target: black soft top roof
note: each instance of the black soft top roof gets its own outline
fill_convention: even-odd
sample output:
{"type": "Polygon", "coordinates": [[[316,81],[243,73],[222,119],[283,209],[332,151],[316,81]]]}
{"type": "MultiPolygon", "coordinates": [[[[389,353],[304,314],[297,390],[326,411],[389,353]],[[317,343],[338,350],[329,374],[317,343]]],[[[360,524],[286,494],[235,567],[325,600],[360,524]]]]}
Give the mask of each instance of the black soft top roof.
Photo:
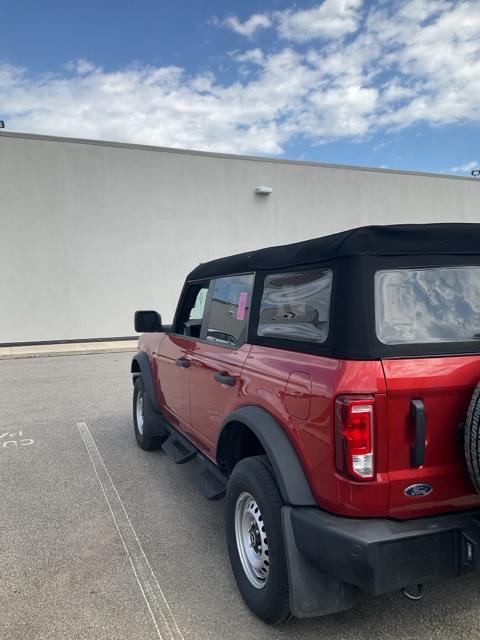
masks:
{"type": "Polygon", "coordinates": [[[480,223],[439,223],[437,224],[416,224],[373,226],[366,226],[322,237],[287,245],[271,247],[222,258],[201,264],[189,274],[188,281],[259,270],[272,270],[316,263],[347,257],[363,255],[391,256],[406,255],[457,255],[480,254],[480,223]]]}

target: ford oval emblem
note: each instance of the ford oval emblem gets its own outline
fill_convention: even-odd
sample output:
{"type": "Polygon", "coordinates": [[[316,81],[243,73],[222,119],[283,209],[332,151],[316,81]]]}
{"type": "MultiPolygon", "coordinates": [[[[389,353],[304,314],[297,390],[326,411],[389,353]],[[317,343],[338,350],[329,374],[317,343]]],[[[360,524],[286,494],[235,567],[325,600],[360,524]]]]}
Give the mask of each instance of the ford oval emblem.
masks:
{"type": "Polygon", "coordinates": [[[432,492],[433,488],[430,484],[425,483],[423,484],[414,484],[407,487],[404,491],[404,495],[411,497],[422,497],[427,495],[432,492]]]}

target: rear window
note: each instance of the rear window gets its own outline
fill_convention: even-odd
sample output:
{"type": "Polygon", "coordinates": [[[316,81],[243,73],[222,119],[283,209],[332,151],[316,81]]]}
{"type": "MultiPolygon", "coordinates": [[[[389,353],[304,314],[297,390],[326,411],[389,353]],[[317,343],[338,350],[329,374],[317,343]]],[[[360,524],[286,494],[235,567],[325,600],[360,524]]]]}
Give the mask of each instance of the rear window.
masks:
{"type": "Polygon", "coordinates": [[[289,273],[278,273],[267,275],[264,282],[264,288],[261,303],[258,331],[258,336],[274,337],[282,339],[322,343],[328,338],[332,276],[331,270],[327,270],[289,273]]]}
{"type": "Polygon", "coordinates": [[[378,271],[375,275],[375,298],[376,332],[378,339],[385,344],[395,345],[402,344],[456,342],[472,341],[480,338],[480,266],[466,266],[464,267],[441,267],[417,269],[402,269],[378,271]]]}

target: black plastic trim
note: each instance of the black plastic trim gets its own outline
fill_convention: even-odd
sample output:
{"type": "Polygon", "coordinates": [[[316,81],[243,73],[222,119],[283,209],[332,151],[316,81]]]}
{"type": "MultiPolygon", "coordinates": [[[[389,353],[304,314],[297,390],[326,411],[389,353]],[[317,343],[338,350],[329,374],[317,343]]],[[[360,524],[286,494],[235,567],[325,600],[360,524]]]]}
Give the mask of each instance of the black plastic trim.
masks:
{"type": "Polygon", "coordinates": [[[138,334],[133,336],[104,337],[73,339],[64,339],[40,341],[16,342],[10,342],[0,343],[0,347],[13,347],[32,346],[49,345],[93,343],[102,342],[129,341],[138,340],[138,334]]]}
{"type": "Polygon", "coordinates": [[[294,448],[281,426],[269,413],[260,407],[252,405],[246,405],[231,413],[223,423],[219,435],[217,446],[224,428],[230,423],[235,422],[243,423],[256,435],[263,447],[273,467],[282,497],[286,504],[304,506],[318,506],[309,485],[301,464],[294,448]]]}
{"type": "Polygon", "coordinates": [[[196,445],[185,436],[165,418],[161,416],[164,430],[169,436],[166,441],[162,444],[162,449],[178,464],[186,464],[189,469],[190,480],[203,496],[209,500],[216,500],[224,498],[228,479],[220,470],[216,464],[209,459],[200,451],[196,445]],[[176,450],[180,449],[180,457],[176,455],[176,450]]]}
{"type": "Polygon", "coordinates": [[[189,368],[191,365],[190,361],[188,358],[184,357],[178,357],[180,358],[176,358],[175,363],[176,361],[176,365],[182,368],[189,368]]]}
{"type": "Polygon", "coordinates": [[[218,372],[214,374],[214,379],[221,384],[227,385],[230,386],[234,386],[236,381],[235,377],[227,374],[227,373],[218,372]]]}
{"type": "Polygon", "coordinates": [[[285,505],[282,509],[282,523],[289,579],[290,593],[290,611],[295,617],[302,618],[327,615],[350,609],[355,603],[359,594],[358,588],[335,578],[322,572],[303,555],[299,551],[296,544],[291,520],[292,512],[296,509],[285,505]]]}
{"type": "Polygon", "coordinates": [[[163,331],[161,317],[157,311],[153,310],[137,310],[134,314],[134,328],[137,333],[150,333],[161,332],[163,331]]]}
{"type": "Polygon", "coordinates": [[[133,357],[131,371],[133,375],[133,382],[135,382],[135,375],[133,363],[136,362],[140,370],[146,394],[152,407],[156,412],[161,413],[161,411],[158,405],[155,390],[150,364],[148,356],[144,351],[140,351],[133,357]]]}
{"type": "Polygon", "coordinates": [[[297,508],[291,511],[291,521],[297,547],[320,571],[376,595],[393,591],[411,585],[458,575],[464,571],[480,571],[480,510],[402,521],[383,519],[358,519],[335,516],[319,509],[297,508]]]}
{"type": "Polygon", "coordinates": [[[411,401],[410,408],[410,414],[414,421],[415,425],[415,438],[414,442],[411,446],[411,465],[414,467],[419,467],[423,465],[425,461],[426,422],[425,409],[423,401],[419,399],[415,399],[411,401]]]}

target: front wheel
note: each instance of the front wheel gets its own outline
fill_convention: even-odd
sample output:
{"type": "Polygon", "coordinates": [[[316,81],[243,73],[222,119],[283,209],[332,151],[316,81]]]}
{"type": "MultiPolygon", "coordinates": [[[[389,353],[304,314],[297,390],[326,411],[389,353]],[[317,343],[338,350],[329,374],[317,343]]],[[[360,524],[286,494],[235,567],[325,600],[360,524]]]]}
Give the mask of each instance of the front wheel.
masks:
{"type": "Polygon", "coordinates": [[[288,574],[285,553],[281,520],[281,511],[283,503],[275,481],[273,470],[266,456],[257,456],[241,460],[235,467],[229,480],[226,495],[226,535],[231,564],[238,588],[247,605],[260,619],[269,624],[280,624],[290,617],[288,574]]]}
{"type": "Polygon", "coordinates": [[[148,436],[149,426],[147,422],[148,418],[148,413],[146,409],[148,401],[142,379],[139,375],[135,381],[133,395],[133,414],[134,430],[137,443],[143,450],[151,451],[157,449],[161,446],[163,439],[161,436],[148,436]]]}

